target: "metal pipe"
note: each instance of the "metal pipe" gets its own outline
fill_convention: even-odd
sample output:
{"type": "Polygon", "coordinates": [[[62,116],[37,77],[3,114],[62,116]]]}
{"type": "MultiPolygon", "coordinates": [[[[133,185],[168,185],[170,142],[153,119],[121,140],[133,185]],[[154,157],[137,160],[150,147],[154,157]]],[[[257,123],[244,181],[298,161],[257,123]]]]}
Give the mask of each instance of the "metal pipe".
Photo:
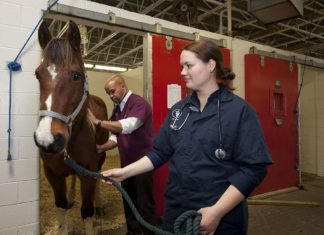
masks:
{"type": "Polygon", "coordinates": [[[220,34],[224,35],[223,34],[223,13],[227,10],[225,9],[224,9],[220,12],[219,17],[220,17],[219,22],[220,22],[219,25],[220,34]]]}
{"type": "Polygon", "coordinates": [[[228,26],[227,31],[227,35],[231,37],[232,35],[232,2],[231,0],[227,0],[227,24],[228,26]]]}

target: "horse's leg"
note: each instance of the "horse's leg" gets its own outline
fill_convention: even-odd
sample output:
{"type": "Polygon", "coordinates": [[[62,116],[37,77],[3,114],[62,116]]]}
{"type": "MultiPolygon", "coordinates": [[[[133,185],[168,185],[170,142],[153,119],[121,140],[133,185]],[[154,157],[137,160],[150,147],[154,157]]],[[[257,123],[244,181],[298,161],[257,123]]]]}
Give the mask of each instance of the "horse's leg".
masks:
{"type": "Polygon", "coordinates": [[[94,211],[94,197],[96,185],[96,179],[95,179],[88,177],[80,177],[80,182],[82,198],[81,214],[84,221],[85,227],[86,235],[94,235],[93,221],[94,211]]]}
{"type": "Polygon", "coordinates": [[[100,180],[97,180],[96,182],[95,199],[94,198],[95,206],[95,212],[96,216],[101,217],[103,217],[105,214],[101,193],[101,184],[100,180]]]}
{"type": "Polygon", "coordinates": [[[67,215],[66,217],[67,212],[68,204],[66,196],[66,182],[65,177],[61,175],[57,175],[52,171],[48,168],[44,166],[44,169],[45,175],[51,186],[53,190],[55,199],[55,204],[57,208],[57,217],[59,224],[59,230],[57,234],[62,235],[67,235],[68,233],[67,220],[67,215]]]}
{"type": "Polygon", "coordinates": [[[76,177],[77,179],[76,175],[71,175],[71,180],[69,189],[68,194],[68,208],[72,208],[72,206],[73,206],[75,202],[76,186],[76,177]]]}

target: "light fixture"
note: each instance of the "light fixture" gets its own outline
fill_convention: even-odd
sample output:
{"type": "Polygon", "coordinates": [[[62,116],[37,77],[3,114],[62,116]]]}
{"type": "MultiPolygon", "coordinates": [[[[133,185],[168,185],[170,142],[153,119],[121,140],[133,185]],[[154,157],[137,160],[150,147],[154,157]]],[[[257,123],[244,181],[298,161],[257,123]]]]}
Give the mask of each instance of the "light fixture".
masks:
{"type": "Polygon", "coordinates": [[[86,63],[84,65],[85,68],[92,69],[94,66],[94,64],[90,64],[86,63]]]}
{"type": "Polygon", "coordinates": [[[298,16],[303,16],[303,0],[271,0],[273,1],[265,0],[248,0],[248,11],[252,13],[254,16],[265,24],[273,23],[292,18],[298,16]]]}
{"type": "Polygon", "coordinates": [[[95,65],[94,68],[94,69],[101,70],[114,71],[123,72],[127,71],[127,68],[114,66],[99,65],[95,65]]]}

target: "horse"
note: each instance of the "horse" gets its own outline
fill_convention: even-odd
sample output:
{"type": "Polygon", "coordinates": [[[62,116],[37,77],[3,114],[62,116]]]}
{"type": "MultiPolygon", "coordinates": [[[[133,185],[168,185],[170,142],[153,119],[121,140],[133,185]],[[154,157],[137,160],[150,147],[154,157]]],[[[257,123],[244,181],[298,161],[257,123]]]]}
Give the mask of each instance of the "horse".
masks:
{"type": "MultiPolygon", "coordinates": [[[[66,177],[76,173],[64,163],[64,157],[70,157],[80,165],[91,171],[100,171],[106,157],[105,152],[97,153],[96,144],[102,144],[107,141],[109,133],[100,128],[94,126],[88,117],[88,109],[90,109],[96,116],[102,120],[107,120],[107,109],[105,104],[99,97],[89,94],[88,87],[88,82],[83,61],[81,47],[81,39],[78,27],[74,22],[70,21],[68,29],[66,33],[66,38],[52,38],[51,34],[44,20],[38,30],[38,39],[42,52],[42,58],[41,62],[35,71],[35,75],[39,82],[40,92],[40,109],[39,114],[40,118],[37,129],[34,134],[34,139],[39,151],[43,164],[45,175],[53,190],[59,225],[59,229],[58,234],[68,235],[68,231],[66,218],[67,210],[70,206],[67,194],[67,188],[66,177]]],[[[97,180],[90,177],[78,176],[80,180],[80,185],[82,198],[81,215],[85,225],[85,231],[86,235],[94,235],[93,222],[95,211],[94,203],[96,184],[97,180]]]]}

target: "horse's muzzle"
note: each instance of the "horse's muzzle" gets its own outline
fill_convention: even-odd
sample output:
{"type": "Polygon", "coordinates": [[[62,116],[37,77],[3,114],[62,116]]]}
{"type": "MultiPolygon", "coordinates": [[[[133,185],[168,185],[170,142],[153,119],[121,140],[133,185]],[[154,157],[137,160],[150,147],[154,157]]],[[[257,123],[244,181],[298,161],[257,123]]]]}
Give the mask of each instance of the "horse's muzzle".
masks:
{"type": "Polygon", "coordinates": [[[39,140],[37,140],[36,133],[34,133],[34,140],[36,145],[40,150],[40,151],[51,154],[57,154],[62,153],[66,146],[65,146],[67,142],[63,134],[58,134],[54,135],[54,141],[50,144],[46,145],[46,146],[39,143],[39,140]]]}

